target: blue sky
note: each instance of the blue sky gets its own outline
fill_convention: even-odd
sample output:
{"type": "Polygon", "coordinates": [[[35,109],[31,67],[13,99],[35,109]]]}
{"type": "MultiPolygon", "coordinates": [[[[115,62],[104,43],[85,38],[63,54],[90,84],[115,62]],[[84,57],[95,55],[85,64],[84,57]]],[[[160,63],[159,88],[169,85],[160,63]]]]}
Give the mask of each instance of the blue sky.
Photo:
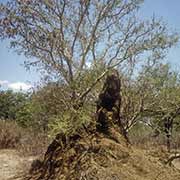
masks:
{"type": "MultiPolygon", "coordinates": [[[[39,81],[39,76],[37,72],[35,71],[27,72],[22,65],[25,58],[23,55],[19,56],[12,50],[8,48],[9,44],[7,40],[2,42],[0,40],[0,84],[3,84],[3,86],[8,87],[12,89],[16,89],[16,91],[19,87],[24,88],[24,90],[28,89],[29,86],[35,82],[39,81]]],[[[141,9],[139,14],[143,18],[150,17],[154,14],[158,17],[162,17],[165,22],[167,22],[170,29],[180,32],[180,8],[179,10],[180,4],[180,0],[145,0],[144,4],[141,9]]],[[[167,61],[171,63],[173,67],[177,70],[180,68],[180,43],[178,43],[177,47],[172,49],[169,53],[167,57],[167,61]]],[[[0,2],[4,2],[7,0],[0,0],[0,2]]]]}
{"type": "MultiPolygon", "coordinates": [[[[180,18],[179,20],[180,14],[180,8],[179,10],[180,4],[180,0],[145,0],[141,10],[140,11],[140,15],[141,13],[142,17],[150,17],[154,14],[157,17],[162,17],[165,22],[167,23],[170,30],[178,32],[180,35],[180,18]]],[[[179,70],[180,68],[180,41],[175,48],[174,46],[169,52],[166,59],[172,66],[175,70],[179,70]]]]}

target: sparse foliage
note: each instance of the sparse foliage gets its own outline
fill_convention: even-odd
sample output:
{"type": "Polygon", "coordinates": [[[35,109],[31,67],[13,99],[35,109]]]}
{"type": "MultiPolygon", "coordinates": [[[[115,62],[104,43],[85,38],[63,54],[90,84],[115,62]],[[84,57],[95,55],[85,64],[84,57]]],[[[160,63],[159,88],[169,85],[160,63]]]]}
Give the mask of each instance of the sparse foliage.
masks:
{"type": "MultiPolygon", "coordinates": [[[[176,34],[169,34],[165,25],[154,17],[150,20],[144,21],[139,20],[136,16],[137,11],[143,0],[131,0],[125,1],[109,0],[81,1],[83,0],[75,1],[63,0],[59,1],[53,0],[45,0],[39,1],[31,0],[21,1],[17,0],[15,1],[10,1],[5,5],[1,4],[0,9],[0,35],[1,39],[11,38],[11,46],[16,48],[20,52],[29,57],[36,57],[34,62],[31,58],[25,62],[26,66],[35,66],[46,70],[49,74],[54,75],[57,79],[61,79],[71,87],[72,94],[73,98],[77,96],[76,88],[71,84],[78,83],[79,77],[83,77],[83,71],[91,65],[95,65],[102,61],[105,66],[105,70],[98,77],[103,78],[107,69],[118,67],[124,63],[134,64],[140,58],[146,54],[145,59],[152,60],[156,60],[161,59],[167,49],[171,47],[177,40],[176,34]]],[[[87,86],[78,96],[81,97],[86,91],[87,86]]]]}

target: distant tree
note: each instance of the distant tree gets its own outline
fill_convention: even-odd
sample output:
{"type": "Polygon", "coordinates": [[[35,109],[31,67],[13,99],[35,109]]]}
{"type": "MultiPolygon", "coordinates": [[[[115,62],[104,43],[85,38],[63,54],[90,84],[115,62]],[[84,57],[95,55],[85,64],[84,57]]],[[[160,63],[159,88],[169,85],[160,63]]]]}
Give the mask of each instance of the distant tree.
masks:
{"type": "Polygon", "coordinates": [[[159,132],[163,133],[166,135],[167,143],[167,147],[170,152],[170,146],[172,135],[173,130],[177,128],[179,126],[180,120],[180,74],[171,70],[169,65],[167,64],[158,64],[160,65],[156,66],[150,70],[147,71],[147,69],[142,73],[143,78],[141,77],[143,80],[144,87],[146,87],[147,88],[143,91],[147,91],[147,95],[144,101],[143,112],[143,116],[149,121],[148,124],[155,128],[159,130],[159,132]]]}
{"type": "Polygon", "coordinates": [[[6,119],[15,120],[16,118],[16,114],[19,110],[24,104],[26,100],[27,96],[26,94],[19,92],[14,92],[10,90],[4,91],[4,90],[2,91],[1,89],[0,94],[0,119],[6,119]]]}

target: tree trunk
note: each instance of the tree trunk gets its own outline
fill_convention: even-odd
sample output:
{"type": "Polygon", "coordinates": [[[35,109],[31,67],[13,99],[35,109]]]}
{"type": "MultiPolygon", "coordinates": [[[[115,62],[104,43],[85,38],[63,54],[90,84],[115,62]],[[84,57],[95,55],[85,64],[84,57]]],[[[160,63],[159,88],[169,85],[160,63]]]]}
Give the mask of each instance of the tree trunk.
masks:
{"type": "Polygon", "coordinates": [[[166,143],[168,152],[172,151],[171,150],[171,137],[172,135],[173,121],[169,119],[171,118],[166,118],[164,124],[165,131],[166,137],[166,143]]]}

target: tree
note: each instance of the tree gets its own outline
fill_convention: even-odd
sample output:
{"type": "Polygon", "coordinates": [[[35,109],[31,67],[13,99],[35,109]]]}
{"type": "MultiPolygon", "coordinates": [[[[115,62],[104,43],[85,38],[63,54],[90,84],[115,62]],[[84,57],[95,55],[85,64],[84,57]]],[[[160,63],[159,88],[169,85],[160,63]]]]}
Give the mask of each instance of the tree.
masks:
{"type": "Polygon", "coordinates": [[[143,112],[143,116],[147,118],[149,122],[149,126],[150,125],[154,128],[158,129],[160,132],[166,134],[167,146],[168,151],[170,151],[171,145],[171,140],[172,136],[173,128],[176,128],[176,125],[179,125],[180,111],[180,77],[178,72],[175,72],[171,70],[169,65],[167,64],[160,64],[147,71],[147,69],[143,72],[141,77],[144,85],[147,87],[147,92],[148,92],[145,100],[144,101],[143,112]]]}
{"type": "Polygon", "coordinates": [[[145,88],[141,86],[137,79],[132,79],[132,77],[127,76],[122,76],[121,85],[122,83],[121,94],[121,107],[120,112],[121,120],[123,124],[124,128],[124,130],[126,133],[127,134],[130,130],[135,125],[140,121],[142,117],[141,116],[143,111],[144,101],[146,94],[146,92],[142,89],[145,88]]]}
{"type": "MultiPolygon", "coordinates": [[[[134,63],[140,57],[144,54],[150,54],[148,57],[156,60],[162,58],[162,54],[178,40],[176,34],[169,34],[165,25],[154,18],[145,22],[140,20],[136,17],[136,13],[143,0],[130,0],[126,1],[112,0],[104,0],[98,1],[82,0],[76,1],[62,0],[58,1],[54,0],[45,0],[39,1],[32,0],[14,1],[10,1],[5,5],[1,4],[0,9],[0,39],[11,38],[11,46],[17,48],[19,52],[23,53],[28,57],[36,57],[35,62],[30,59],[25,62],[26,66],[37,66],[44,69],[58,78],[64,81],[72,87],[73,98],[77,95],[76,90],[73,85],[90,63],[95,65],[99,62],[103,62],[105,69],[98,77],[102,78],[107,70],[119,66],[124,62],[134,63]]],[[[81,92],[80,97],[84,98],[85,92],[81,92]]],[[[88,92],[87,88],[83,90],[88,92]]]]}
{"type": "Polygon", "coordinates": [[[38,68],[54,79],[60,82],[68,87],[68,97],[72,100],[68,101],[70,109],[74,112],[85,104],[86,106],[90,103],[89,99],[95,99],[91,95],[97,95],[96,91],[93,92],[94,87],[101,81],[108,72],[115,68],[120,70],[123,67],[129,68],[140,61],[150,63],[163,58],[168,49],[176,43],[178,39],[177,34],[168,32],[166,25],[160,20],[153,18],[145,21],[141,20],[137,17],[137,12],[143,1],[139,0],[80,0],[76,1],[66,0],[42,0],[38,1],[34,0],[13,0],[5,4],[1,4],[0,9],[0,39],[11,39],[11,47],[14,47],[20,53],[24,53],[29,59],[25,61],[25,66],[30,67],[34,66],[38,68]],[[85,76],[87,70],[92,76],[85,76]]]}

